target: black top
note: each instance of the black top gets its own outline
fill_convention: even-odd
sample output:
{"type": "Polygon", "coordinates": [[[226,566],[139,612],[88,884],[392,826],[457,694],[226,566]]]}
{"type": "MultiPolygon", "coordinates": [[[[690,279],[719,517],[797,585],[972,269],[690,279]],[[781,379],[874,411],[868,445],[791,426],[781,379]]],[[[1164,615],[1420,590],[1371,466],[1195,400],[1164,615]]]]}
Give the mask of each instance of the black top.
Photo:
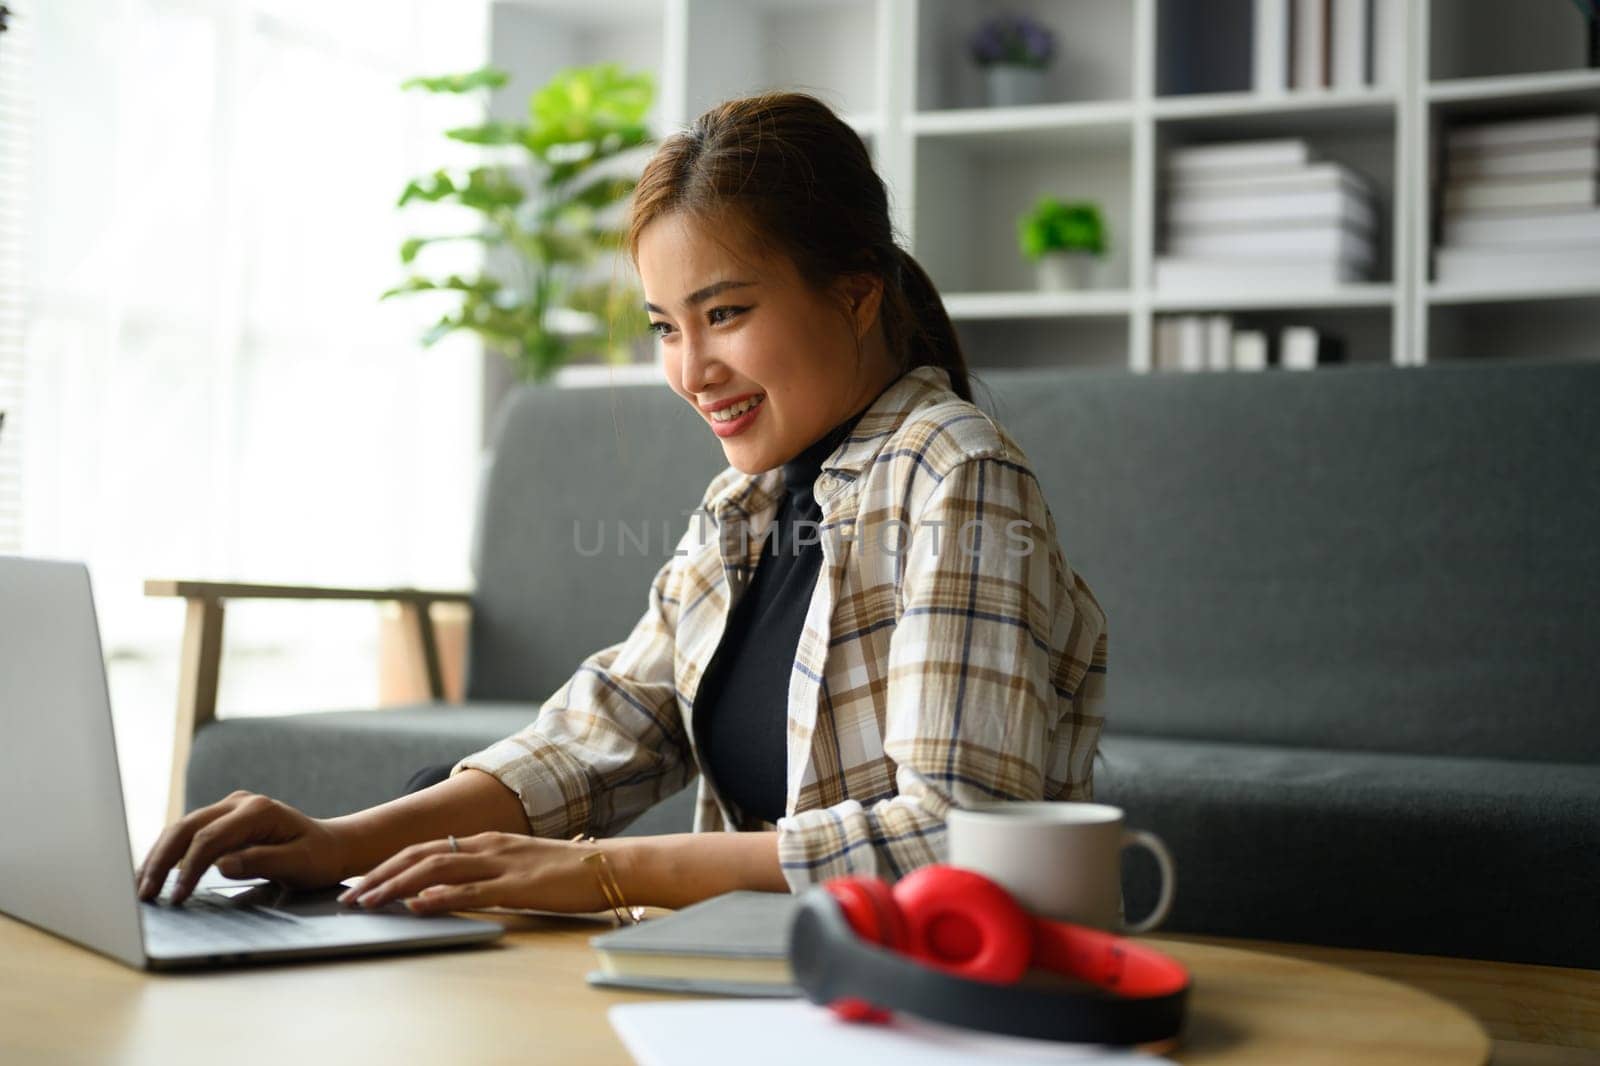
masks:
{"type": "Polygon", "coordinates": [[[784,814],[786,783],[786,732],[789,683],[804,620],[823,560],[820,538],[821,511],[812,494],[822,463],[838,448],[870,403],[782,466],[784,491],[750,584],[733,608],[726,629],[695,695],[693,720],[702,768],[722,796],[745,816],[775,822],[784,814]]]}

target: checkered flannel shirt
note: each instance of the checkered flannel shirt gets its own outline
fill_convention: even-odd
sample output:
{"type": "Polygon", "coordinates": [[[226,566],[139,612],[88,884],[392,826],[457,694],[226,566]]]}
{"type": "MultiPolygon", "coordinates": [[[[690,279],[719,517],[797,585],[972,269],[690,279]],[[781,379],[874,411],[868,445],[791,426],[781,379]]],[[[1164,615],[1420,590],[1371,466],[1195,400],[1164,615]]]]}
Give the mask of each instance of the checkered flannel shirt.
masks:
{"type": "Polygon", "coordinates": [[[824,465],[815,485],[824,557],[788,682],[786,813],[775,825],[740,814],[700,769],[691,726],[696,691],[735,601],[748,588],[783,491],[781,468],[750,476],[730,466],[714,478],[675,550],[651,582],[647,608],[625,640],[590,654],[525,729],[455,764],[489,772],[518,794],[536,836],[610,835],[699,775],[695,832],[776,829],[781,867],[793,891],[847,873],[896,878],[946,856],[946,810],[994,800],[1090,800],[1103,712],[1107,643],[1105,616],[1088,586],[1069,566],[1059,547],[1054,520],[1025,455],[1001,426],[953,391],[944,369],[918,366],[886,388],[824,465]]]}

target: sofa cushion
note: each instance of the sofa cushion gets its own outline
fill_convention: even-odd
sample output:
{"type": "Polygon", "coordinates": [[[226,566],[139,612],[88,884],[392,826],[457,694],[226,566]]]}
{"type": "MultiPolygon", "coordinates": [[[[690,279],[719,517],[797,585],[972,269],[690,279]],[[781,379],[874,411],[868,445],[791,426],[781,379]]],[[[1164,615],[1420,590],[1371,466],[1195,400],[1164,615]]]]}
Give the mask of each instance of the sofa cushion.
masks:
{"type": "Polygon", "coordinates": [[[1600,684],[1600,485],[1600,365],[1529,360],[1406,367],[1352,365],[1311,373],[1132,375],[1124,372],[988,371],[994,410],[1034,461],[1069,562],[1084,575],[1106,612],[1109,630],[1108,728],[1123,733],[1288,746],[1600,763],[1600,730],[1593,726],[1594,694],[1600,684]]]}
{"type": "MultiPolygon", "coordinates": [[[[453,762],[523,728],[538,709],[529,705],[484,703],[467,705],[423,704],[372,711],[341,711],[221,719],[200,730],[195,739],[187,774],[186,807],[190,809],[212,803],[238,788],[269,795],[316,817],[339,815],[384,802],[401,794],[412,774],[425,767],[453,762]]],[[[627,827],[621,835],[686,832],[692,829],[695,790],[689,787],[661,802],[627,827]]]]}
{"type": "MultiPolygon", "coordinates": [[[[1177,893],[1166,929],[1181,932],[1593,968],[1600,967],[1600,932],[1588,902],[1600,880],[1600,770],[1588,765],[1387,754],[1106,735],[1095,775],[1096,799],[1125,809],[1129,826],[1151,830],[1167,842],[1177,867],[1177,893]]],[[[1131,848],[1124,866],[1125,913],[1135,921],[1150,912],[1159,882],[1154,862],[1131,848]]]]}

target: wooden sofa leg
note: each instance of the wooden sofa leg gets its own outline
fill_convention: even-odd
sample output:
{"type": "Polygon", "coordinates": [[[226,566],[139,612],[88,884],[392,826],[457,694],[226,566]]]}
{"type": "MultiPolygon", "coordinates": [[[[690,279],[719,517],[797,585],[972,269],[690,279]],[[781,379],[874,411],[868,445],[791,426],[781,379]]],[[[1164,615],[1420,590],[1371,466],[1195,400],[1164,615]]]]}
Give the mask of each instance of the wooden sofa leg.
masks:
{"type": "Polygon", "coordinates": [[[225,606],[221,600],[213,597],[194,597],[187,600],[187,614],[180,661],[179,694],[170,783],[167,821],[169,825],[184,814],[186,775],[193,738],[197,730],[215,719],[225,606]]]}
{"type": "Polygon", "coordinates": [[[404,623],[411,628],[419,646],[430,700],[437,702],[445,699],[444,685],[440,654],[430,610],[432,604],[425,602],[404,602],[400,604],[404,623]]]}

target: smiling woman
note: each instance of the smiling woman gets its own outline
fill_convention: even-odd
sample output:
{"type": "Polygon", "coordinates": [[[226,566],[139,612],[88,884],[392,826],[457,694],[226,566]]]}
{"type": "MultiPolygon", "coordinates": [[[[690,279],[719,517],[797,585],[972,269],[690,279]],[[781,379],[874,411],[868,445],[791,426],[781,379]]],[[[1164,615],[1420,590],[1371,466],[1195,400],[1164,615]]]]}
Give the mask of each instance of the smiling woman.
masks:
{"type": "Polygon", "coordinates": [[[1103,712],[1107,623],[1093,593],[1063,558],[1053,518],[1025,454],[1003,427],[974,404],[962,349],[929,277],[894,241],[885,190],[858,135],[817,99],[800,93],[769,93],[722,103],[661,144],[639,180],[628,237],[669,384],[706,422],[728,458],[648,592],[648,607],[625,640],[590,654],[524,730],[456,763],[445,779],[375,808],[323,821],[244,792],[187,816],[165,832],[141,870],[147,897],[181,859],[180,898],[214,859],[225,873],[317,884],[368,871],[355,903],[372,907],[403,898],[418,912],[491,905],[591,911],[608,905],[587,855],[603,852],[628,903],[677,907],[733,889],[795,890],[838,875],[898,876],[946,857],[945,816],[950,809],[995,800],[1090,800],[1103,712]],[[699,775],[694,833],[593,841],[615,832],[699,775]]]}

